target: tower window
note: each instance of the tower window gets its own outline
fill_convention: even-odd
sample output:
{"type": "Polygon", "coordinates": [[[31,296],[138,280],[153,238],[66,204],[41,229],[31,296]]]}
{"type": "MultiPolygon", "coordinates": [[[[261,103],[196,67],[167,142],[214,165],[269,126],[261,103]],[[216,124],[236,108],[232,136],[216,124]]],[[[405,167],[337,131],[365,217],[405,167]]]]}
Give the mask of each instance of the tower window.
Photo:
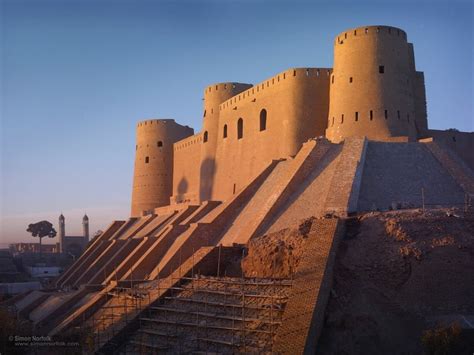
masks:
{"type": "Polygon", "coordinates": [[[266,127],[267,113],[266,109],[262,109],[260,113],[260,131],[262,131],[266,130],[266,127]]]}
{"type": "Polygon", "coordinates": [[[335,119],[336,118],[332,117],[332,126],[334,126],[334,123],[335,119]]]}
{"type": "Polygon", "coordinates": [[[205,144],[208,140],[208,133],[209,132],[205,131],[203,137],[203,141],[205,144]]]}
{"type": "Polygon", "coordinates": [[[341,117],[341,125],[344,121],[344,114],[342,114],[341,117]]]}
{"type": "Polygon", "coordinates": [[[369,113],[370,119],[371,120],[373,120],[373,112],[371,109],[369,113]]]}
{"type": "Polygon", "coordinates": [[[145,157],[145,163],[148,164],[149,162],[149,157],[147,157],[149,156],[145,157]]]}
{"type": "Polygon", "coordinates": [[[157,144],[158,147],[162,147],[163,146],[163,142],[162,141],[158,141],[157,144]]]}
{"type": "Polygon", "coordinates": [[[385,110],[384,113],[385,119],[388,119],[388,110],[385,110]]]}
{"type": "Polygon", "coordinates": [[[225,124],[223,128],[223,138],[227,138],[227,124],[225,124]]]}
{"type": "Polygon", "coordinates": [[[359,117],[359,113],[357,112],[355,112],[355,121],[358,121],[359,117]]]}
{"type": "Polygon", "coordinates": [[[203,118],[204,117],[206,117],[206,110],[204,110],[203,118]]]}
{"type": "Polygon", "coordinates": [[[331,78],[332,81],[332,85],[334,82],[334,75],[332,75],[332,80],[331,78]]]}
{"type": "Polygon", "coordinates": [[[400,112],[401,111],[397,110],[397,118],[400,119],[400,112]]]}
{"type": "Polygon", "coordinates": [[[384,66],[382,65],[383,66],[379,66],[379,73],[384,73],[384,66]]]}
{"type": "Polygon", "coordinates": [[[243,119],[241,118],[240,117],[237,123],[237,137],[238,139],[242,139],[243,137],[243,119]]]}
{"type": "Polygon", "coordinates": [[[351,76],[349,79],[350,84],[351,83],[353,82],[353,78],[351,76]]]}

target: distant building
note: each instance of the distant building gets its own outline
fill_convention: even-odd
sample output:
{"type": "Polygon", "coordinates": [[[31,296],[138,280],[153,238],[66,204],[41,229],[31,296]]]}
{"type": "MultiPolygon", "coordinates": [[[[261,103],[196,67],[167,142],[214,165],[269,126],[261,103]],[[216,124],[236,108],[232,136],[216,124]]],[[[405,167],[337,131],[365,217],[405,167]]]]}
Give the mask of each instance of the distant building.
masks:
{"type": "MultiPolygon", "coordinates": [[[[20,254],[33,253],[40,253],[40,243],[25,243],[21,242],[19,243],[14,243],[9,245],[9,249],[12,255],[16,256],[20,254]]],[[[54,244],[42,244],[41,249],[42,253],[46,254],[57,253],[59,252],[59,242],[54,244]]]]}
{"type": "Polygon", "coordinates": [[[87,215],[84,215],[82,222],[83,226],[83,236],[66,236],[65,227],[65,217],[61,214],[59,217],[59,228],[58,232],[59,238],[59,252],[64,254],[68,254],[77,257],[81,254],[86,247],[89,241],[89,219],[87,215]]]}

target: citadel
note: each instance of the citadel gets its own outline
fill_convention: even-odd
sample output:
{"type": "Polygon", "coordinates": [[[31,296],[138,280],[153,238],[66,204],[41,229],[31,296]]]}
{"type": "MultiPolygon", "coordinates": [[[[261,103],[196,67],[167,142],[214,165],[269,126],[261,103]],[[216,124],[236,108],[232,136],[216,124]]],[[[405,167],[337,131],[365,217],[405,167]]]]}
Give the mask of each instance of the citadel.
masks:
{"type": "Polygon", "coordinates": [[[136,128],[136,149],[130,219],[113,221],[103,233],[90,241],[86,250],[56,281],[54,289],[34,292],[11,301],[19,314],[29,319],[41,333],[53,336],[87,330],[92,338],[91,353],[186,353],[196,351],[223,353],[314,353],[319,347],[318,340],[324,326],[326,307],[331,296],[336,258],[340,253],[339,245],[359,216],[366,212],[454,207],[470,211],[470,200],[474,193],[474,133],[454,130],[430,130],[427,116],[424,75],[415,68],[414,48],[403,30],[387,26],[369,26],[351,29],[337,35],[334,41],[334,68],[291,68],[255,85],[233,82],[212,84],[204,89],[203,128],[199,133],[170,119],[152,119],[139,122],[136,128]]]}
{"type": "MultiPolygon", "coordinates": [[[[428,129],[424,76],[422,72],[416,70],[413,44],[409,43],[405,32],[396,28],[383,26],[360,27],[340,34],[334,41],[334,68],[291,68],[255,85],[231,82],[214,84],[204,89],[203,131],[194,135],[190,127],[178,125],[174,120],[159,119],[142,121],[137,126],[136,152],[131,215],[139,216],[144,212],[153,212],[154,208],[183,202],[194,203],[210,200],[226,201],[245,187],[274,160],[294,157],[300,150],[304,142],[316,137],[325,137],[331,143],[338,144],[354,137],[365,137],[368,142],[414,142],[432,140],[447,146],[470,166],[474,168],[474,134],[453,130],[441,131],[428,129]]],[[[385,148],[392,151],[392,146],[373,143],[373,149],[379,151],[385,148]]],[[[380,204],[375,202],[376,208],[387,209],[392,201],[380,204]]],[[[414,149],[416,145],[396,145],[414,149]]],[[[401,202],[410,196],[399,196],[401,202]]]]}

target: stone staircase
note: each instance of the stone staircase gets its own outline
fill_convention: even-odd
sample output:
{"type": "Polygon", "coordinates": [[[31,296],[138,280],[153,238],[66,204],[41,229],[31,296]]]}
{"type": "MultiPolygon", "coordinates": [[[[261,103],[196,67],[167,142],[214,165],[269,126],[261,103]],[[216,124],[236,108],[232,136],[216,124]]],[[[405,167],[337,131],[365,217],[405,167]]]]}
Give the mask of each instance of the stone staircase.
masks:
{"type": "Polygon", "coordinates": [[[117,352],[123,354],[166,353],[170,354],[185,353],[271,353],[274,335],[280,324],[291,285],[290,280],[195,276],[181,279],[161,300],[159,304],[155,304],[142,313],[139,320],[139,328],[117,352]]]}

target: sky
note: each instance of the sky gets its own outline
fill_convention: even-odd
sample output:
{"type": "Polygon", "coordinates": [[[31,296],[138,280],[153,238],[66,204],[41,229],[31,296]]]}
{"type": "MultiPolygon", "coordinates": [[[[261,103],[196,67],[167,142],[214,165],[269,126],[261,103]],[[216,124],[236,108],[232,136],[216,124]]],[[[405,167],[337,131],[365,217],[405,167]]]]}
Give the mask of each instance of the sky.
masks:
{"type": "Polygon", "coordinates": [[[233,81],[256,83],[290,67],[332,67],[334,37],[346,29],[367,25],[388,25],[403,28],[414,45],[417,70],[425,72],[429,125],[436,129],[456,128],[463,131],[473,131],[473,6],[471,0],[427,1],[351,1],[205,0],[199,1],[81,0],[0,0],[0,213],[0,243],[35,241],[25,230],[29,224],[46,218],[55,225],[61,212],[66,216],[66,234],[80,236],[82,216],[86,212],[90,219],[91,233],[104,228],[114,219],[125,219],[129,216],[134,153],[135,125],[137,121],[150,118],[172,118],[199,131],[201,127],[203,88],[212,83],[233,81]]]}

